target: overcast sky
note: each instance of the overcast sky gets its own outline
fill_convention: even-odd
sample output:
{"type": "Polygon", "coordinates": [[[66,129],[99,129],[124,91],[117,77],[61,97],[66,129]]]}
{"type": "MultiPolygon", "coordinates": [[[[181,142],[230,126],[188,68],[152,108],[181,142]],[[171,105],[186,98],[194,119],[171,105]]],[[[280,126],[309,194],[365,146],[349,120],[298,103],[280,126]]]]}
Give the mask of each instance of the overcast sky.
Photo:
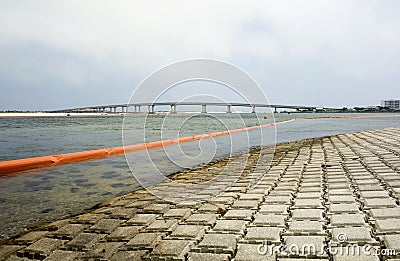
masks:
{"type": "Polygon", "coordinates": [[[183,59],[198,58],[209,58],[223,60],[240,67],[252,76],[261,86],[271,103],[322,106],[345,106],[378,105],[381,99],[400,98],[400,1],[379,0],[373,1],[360,0],[250,1],[73,1],[29,1],[1,0],[0,5],[0,109],[41,110],[128,102],[132,92],[143,79],[154,71],[166,65],[183,59]]]}

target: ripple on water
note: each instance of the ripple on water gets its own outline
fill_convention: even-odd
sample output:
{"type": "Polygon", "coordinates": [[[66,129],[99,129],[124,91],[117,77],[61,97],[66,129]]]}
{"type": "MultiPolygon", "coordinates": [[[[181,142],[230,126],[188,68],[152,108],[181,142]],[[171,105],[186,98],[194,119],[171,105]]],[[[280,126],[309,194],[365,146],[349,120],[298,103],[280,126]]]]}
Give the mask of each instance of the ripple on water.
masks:
{"type": "Polygon", "coordinates": [[[86,166],[101,166],[99,165],[104,164],[99,161],[90,161],[88,162],[82,163],[86,166]]]}
{"type": "Polygon", "coordinates": [[[119,165],[114,165],[111,167],[116,168],[123,169],[128,168],[127,164],[117,164],[119,165]]]}
{"type": "Polygon", "coordinates": [[[118,172],[114,171],[108,171],[104,172],[101,176],[101,178],[106,179],[114,179],[120,177],[120,174],[118,172]]]}
{"type": "Polygon", "coordinates": [[[70,188],[70,192],[73,193],[75,193],[79,191],[79,188],[75,187],[71,187],[73,188],[70,188]]]}
{"type": "Polygon", "coordinates": [[[75,185],[86,188],[89,188],[97,186],[96,184],[92,183],[82,183],[78,184],[75,185]]]}
{"type": "Polygon", "coordinates": [[[74,179],[73,182],[78,185],[84,183],[88,182],[88,179],[84,178],[77,178],[79,179],[74,179]]]}
{"type": "Polygon", "coordinates": [[[42,210],[39,212],[44,214],[45,213],[49,213],[53,211],[55,211],[55,209],[53,208],[47,208],[42,210]]]}
{"type": "Polygon", "coordinates": [[[114,183],[110,185],[113,189],[114,188],[129,187],[130,185],[131,184],[120,183],[114,183]]]}

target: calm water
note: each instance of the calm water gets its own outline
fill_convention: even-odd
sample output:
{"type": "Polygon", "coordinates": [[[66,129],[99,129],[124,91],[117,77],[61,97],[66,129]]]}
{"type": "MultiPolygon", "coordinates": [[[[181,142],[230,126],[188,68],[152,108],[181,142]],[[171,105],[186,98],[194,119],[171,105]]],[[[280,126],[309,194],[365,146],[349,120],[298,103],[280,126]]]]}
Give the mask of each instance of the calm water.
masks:
{"type": "MultiPolygon", "coordinates": [[[[23,175],[0,179],[0,206],[1,210],[0,239],[4,239],[28,227],[66,215],[78,213],[106,199],[141,188],[133,177],[124,156],[117,156],[101,160],[62,165],[38,170],[25,171],[23,175]]],[[[109,147],[122,146],[122,132],[123,116],[111,117],[61,118],[0,118],[0,161],[109,147]]],[[[125,141],[127,145],[176,137],[193,135],[257,125],[257,118],[252,114],[232,115],[226,114],[212,114],[193,116],[182,114],[165,116],[161,115],[150,116],[147,120],[145,137],[141,131],[144,115],[137,115],[126,121],[128,133],[125,141]]],[[[400,126],[400,117],[375,117],[359,119],[319,119],[293,122],[277,126],[276,132],[277,142],[281,142],[328,135],[374,129],[400,126]]],[[[164,173],[171,173],[187,167],[204,163],[215,157],[229,156],[231,140],[226,137],[218,137],[213,144],[206,140],[202,141],[205,148],[215,146],[216,154],[210,155],[206,153],[196,158],[202,151],[198,142],[183,143],[180,149],[193,160],[186,160],[181,164],[175,164],[160,150],[152,150],[150,154],[158,162],[164,173]]],[[[275,114],[276,121],[281,121],[296,117],[315,117],[319,114],[275,114]]],[[[140,153],[130,153],[127,159],[131,157],[137,160],[136,167],[146,169],[146,165],[140,166],[140,153]]],[[[255,131],[250,138],[250,146],[260,145],[255,131]]],[[[249,148],[238,143],[234,153],[244,151],[249,148]]],[[[269,123],[273,117],[266,120],[262,119],[262,123],[269,123]]],[[[376,116],[390,116],[388,115],[372,114],[376,116]]]]}

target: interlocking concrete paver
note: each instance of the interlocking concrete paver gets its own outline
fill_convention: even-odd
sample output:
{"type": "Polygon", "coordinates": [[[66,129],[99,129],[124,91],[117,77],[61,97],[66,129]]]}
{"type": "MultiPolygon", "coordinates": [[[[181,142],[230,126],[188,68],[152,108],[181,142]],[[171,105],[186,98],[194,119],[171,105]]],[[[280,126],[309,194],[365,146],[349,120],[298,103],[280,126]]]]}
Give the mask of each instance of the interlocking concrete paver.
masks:
{"type": "Polygon", "coordinates": [[[292,218],[296,220],[315,220],[322,221],[324,218],[324,214],[323,210],[319,209],[294,209],[292,212],[292,218]]]}
{"type": "Polygon", "coordinates": [[[249,221],[253,219],[252,218],[254,214],[257,211],[253,210],[235,209],[230,209],[232,210],[228,210],[223,216],[224,219],[234,219],[245,220],[249,221]]]}
{"type": "Polygon", "coordinates": [[[268,203],[279,204],[291,204],[292,196],[290,195],[281,196],[277,196],[269,195],[271,196],[267,196],[264,200],[264,202],[268,204],[268,203]]]}
{"type": "Polygon", "coordinates": [[[162,238],[166,234],[164,233],[139,233],[126,244],[125,247],[128,250],[134,250],[138,249],[140,250],[147,249],[151,249],[158,244],[158,243],[162,238]]]}
{"type": "Polygon", "coordinates": [[[355,198],[351,195],[342,195],[340,196],[329,196],[328,202],[335,204],[336,203],[342,204],[340,203],[351,203],[355,202],[355,198]]]}
{"type": "Polygon", "coordinates": [[[203,253],[189,252],[187,261],[206,261],[210,260],[217,261],[229,261],[230,259],[230,255],[226,254],[221,254],[207,253],[203,253]]]}
{"type": "Polygon", "coordinates": [[[182,208],[178,209],[171,209],[164,214],[163,217],[166,218],[183,219],[187,218],[192,212],[192,210],[188,208],[182,208]]]}
{"type": "Polygon", "coordinates": [[[217,216],[214,214],[208,214],[194,213],[185,220],[186,225],[187,224],[202,225],[208,225],[210,226],[214,225],[217,219],[217,216]]]}
{"type": "Polygon", "coordinates": [[[294,220],[290,222],[288,232],[287,230],[286,234],[303,235],[305,234],[310,235],[316,235],[325,234],[324,228],[323,227],[324,223],[319,221],[305,220],[294,220]]]}
{"type": "Polygon", "coordinates": [[[151,204],[149,205],[148,205],[144,208],[143,208],[142,212],[145,213],[163,214],[167,212],[170,209],[171,205],[167,204],[151,204]]]}
{"type": "Polygon", "coordinates": [[[159,215],[157,214],[136,214],[135,216],[128,220],[125,224],[128,225],[141,225],[145,226],[149,225],[154,222],[159,215]]]}
{"type": "Polygon", "coordinates": [[[267,261],[272,260],[270,261],[276,260],[276,253],[270,248],[272,247],[267,245],[264,250],[264,248],[259,246],[261,245],[259,244],[238,244],[237,251],[235,258],[235,261],[267,261]]]}
{"type": "Polygon", "coordinates": [[[48,256],[55,250],[63,245],[66,241],[58,239],[44,238],[42,238],[24,249],[19,251],[20,254],[25,257],[39,259],[43,259],[48,256]]]}
{"type": "Polygon", "coordinates": [[[117,219],[129,219],[133,217],[137,212],[137,209],[132,208],[116,207],[118,208],[114,208],[109,215],[110,218],[117,219]]]}
{"type": "Polygon", "coordinates": [[[1,256],[4,260],[6,258],[17,251],[23,248],[23,246],[17,245],[4,245],[0,246],[0,258],[1,256]]]}
{"type": "Polygon", "coordinates": [[[138,250],[136,251],[119,251],[113,254],[109,259],[110,261],[133,260],[142,260],[142,256],[143,257],[148,253],[144,250],[138,250]]]}
{"type": "Polygon", "coordinates": [[[286,215],[288,214],[287,209],[288,211],[288,206],[286,205],[270,204],[264,205],[264,204],[260,206],[259,214],[281,214],[286,215]]]}
{"type": "Polygon", "coordinates": [[[286,216],[284,215],[274,215],[276,214],[269,215],[261,214],[257,214],[252,224],[258,226],[279,226],[283,227],[285,226],[286,216]]]}
{"type": "Polygon", "coordinates": [[[217,254],[223,253],[233,255],[233,254],[236,249],[236,245],[238,238],[236,235],[230,234],[206,234],[203,239],[197,246],[197,252],[201,252],[205,253],[209,252],[214,253],[219,253],[217,254]]]}
{"type": "Polygon", "coordinates": [[[368,210],[372,218],[377,219],[395,218],[400,219],[400,207],[396,207],[398,208],[382,208],[368,210]]]}
{"type": "Polygon", "coordinates": [[[219,204],[230,205],[234,202],[235,198],[234,197],[226,196],[220,196],[216,197],[208,201],[211,203],[219,204]]]}
{"type": "Polygon", "coordinates": [[[396,251],[397,255],[400,255],[400,235],[396,234],[394,235],[387,235],[383,236],[383,241],[386,248],[387,249],[391,249],[396,251]]]}
{"type": "Polygon", "coordinates": [[[195,225],[178,225],[174,230],[168,237],[168,238],[177,239],[194,239],[198,240],[202,238],[205,232],[208,228],[207,226],[195,225]]]}
{"type": "Polygon", "coordinates": [[[348,243],[357,243],[361,244],[370,243],[376,243],[376,240],[372,238],[370,229],[366,227],[346,227],[342,228],[333,228],[332,231],[332,242],[335,243],[342,243],[340,235],[344,235],[345,241],[348,243]]]}
{"type": "Polygon", "coordinates": [[[321,197],[321,193],[319,192],[298,192],[296,198],[299,199],[320,199],[321,197]]]}
{"type": "Polygon", "coordinates": [[[91,232],[102,233],[110,233],[120,225],[122,224],[122,221],[117,219],[101,219],[94,225],[87,229],[91,232]]]}
{"type": "Polygon", "coordinates": [[[90,250],[91,247],[100,240],[106,236],[104,234],[86,233],[82,233],[67,243],[65,244],[64,248],[67,250],[79,251],[83,251],[90,250]]]}
{"type": "Polygon", "coordinates": [[[233,203],[232,208],[241,209],[257,209],[260,202],[257,200],[243,200],[239,199],[233,203]]]}
{"type": "Polygon", "coordinates": [[[297,199],[294,204],[294,207],[297,208],[323,208],[322,201],[323,200],[317,199],[297,199]]]}
{"type": "Polygon", "coordinates": [[[117,252],[119,247],[123,245],[123,243],[121,242],[101,242],[97,244],[90,250],[82,255],[82,259],[91,260],[108,259],[116,252],[117,252]]]}
{"type": "Polygon", "coordinates": [[[391,218],[387,219],[377,220],[375,225],[377,234],[378,233],[400,233],[400,219],[395,218],[391,218]]]}
{"type": "Polygon", "coordinates": [[[246,237],[245,235],[244,240],[249,242],[252,243],[256,243],[263,242],[265,241],[279,244],[280,240],[280,234],[282,233],[283,229],[284,228],[272,227],[248,227],[247,230],[246,237]]]}
{"type": "Polygon", "coordinates": [[[247,221],[239,220],[218,220],[212,230],[214,232],[224,233],[237,234],[243,234],[244,232],[245,227],[248,222],[247,221]]]}
{"type": "Polygon", "coordinates": [[[253,200],[262,201],[264,199],[264,195],[262,194],[255,194],[253,189],[253,193],[239,194],[239,198],[242,200],[253,200]]]}
{"type": "Polygon", "coordinates": [[[59,261],[61,260],[66,261],[70,261],[75,260],[80,256],[83,254],[79,252],[70,251],[56,250],[53,253],[43,260],[50,261],[59,261]]]}
{"type": "Polygon", "coordinates": [[[185,256],[189,251],[192,245],[193,245],[193,241],[183,240],[162,240],[149,255],[144,258],[144,260],[185,260],[185,256]]]}
{"type": "Polygon", "coordinates": [[[142,227],[140,226],[122,226],[124,227],[119,227],[113,231],[110,235],[106,236],[106,240],[111,241],[127,241],[129,240],[139,233],[142,229],[142,227]]]}
{"type": "Polygon", "coordinates": [[[9,261],[26,261],[33,260],[26,257],[20,257],[14,254],[10,256],[6,259],[4,260],[9,261]]]}
{"type": "Polygon", "coordinates": [[[177,225],[178,224],[178,220],[172,219],[159,219],[157,220],[156,220],[145,229],[147,233],[148,232],[169,232],[173,230],[177,225]]]}
{"type": "Polygon", "coordinates": [[[48,231],[32,231],[20,237],[15,240],[15,243],[20,244],[31,244],[36,241],[43,237],[49,233],[48,231]]]}
{"type": "Polygon", "coordinates": [[[334,227],[353,226],[362,226],[366,225],[365,218],[364,220],[364,215],[360,214],[338,214],[330,216],[330,221],[331,219],[330,225],[334,227]]]}
{"type": "Polygon", "coordinates": [[[358,205],[356,203],[352,203],[348,204],[330,204],[329,207],[329,213],[335,214],[344,213],[361,213],[361,212],[358,205]]]}
{"type": "Polygon", "coordinates": [[[83,230],[87,227],[81,224],[68,224],[64,226],[56,231],[52,232],[51,232],[46,236],[62,239],[67,239],[69,240],[73,238],[83,231],[83,230]]]}
{"type": "Polygon", "coordinates": [[[388,197],[389,198],[366,198],[363,200],[366,207],[373,208],[382,208],[393,207],[397,207],[397,205],[393,199],[388,197]]]}

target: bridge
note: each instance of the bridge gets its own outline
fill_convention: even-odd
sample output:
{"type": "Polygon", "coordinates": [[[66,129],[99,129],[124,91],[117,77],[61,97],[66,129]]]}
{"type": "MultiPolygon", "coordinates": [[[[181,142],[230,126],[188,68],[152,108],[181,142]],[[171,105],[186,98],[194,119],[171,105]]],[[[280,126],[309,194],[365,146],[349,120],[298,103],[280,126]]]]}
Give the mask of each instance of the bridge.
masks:
{"type": "MultiPolygon", "coordinates": [[[[170,106],[170,113],[177,113],[177,106],[201,106],[202,110],[200,111],[203,113],[207,113],[207,106],[217,106],[226,107],[226,113],[232,113],[232,107],[248,107],[252,109],[252,113],[256,113],[256,108],[273,108],[275,113],[279,109],[293,109],[297,111],[316,111],[318,107],[310,106],[286,105],[258,104],[244,103],[233,103],[211,102],[154,102],[150,103],[141,103],[119,104],[104,105],[83,107],[50,111],[48,112],[56,112],[73,113],[86,112],[109,113],[138,113],[142,112],[155,113],[157,106],[170,106]],[[147,108],[147,111],[141,111],[142,107],[147,108]],[[129,109],[133,107],[133,111],[129,109]]],[[[321,110],[330,111],[340,111],[340,108],[320,108],[321,110]]]]}

